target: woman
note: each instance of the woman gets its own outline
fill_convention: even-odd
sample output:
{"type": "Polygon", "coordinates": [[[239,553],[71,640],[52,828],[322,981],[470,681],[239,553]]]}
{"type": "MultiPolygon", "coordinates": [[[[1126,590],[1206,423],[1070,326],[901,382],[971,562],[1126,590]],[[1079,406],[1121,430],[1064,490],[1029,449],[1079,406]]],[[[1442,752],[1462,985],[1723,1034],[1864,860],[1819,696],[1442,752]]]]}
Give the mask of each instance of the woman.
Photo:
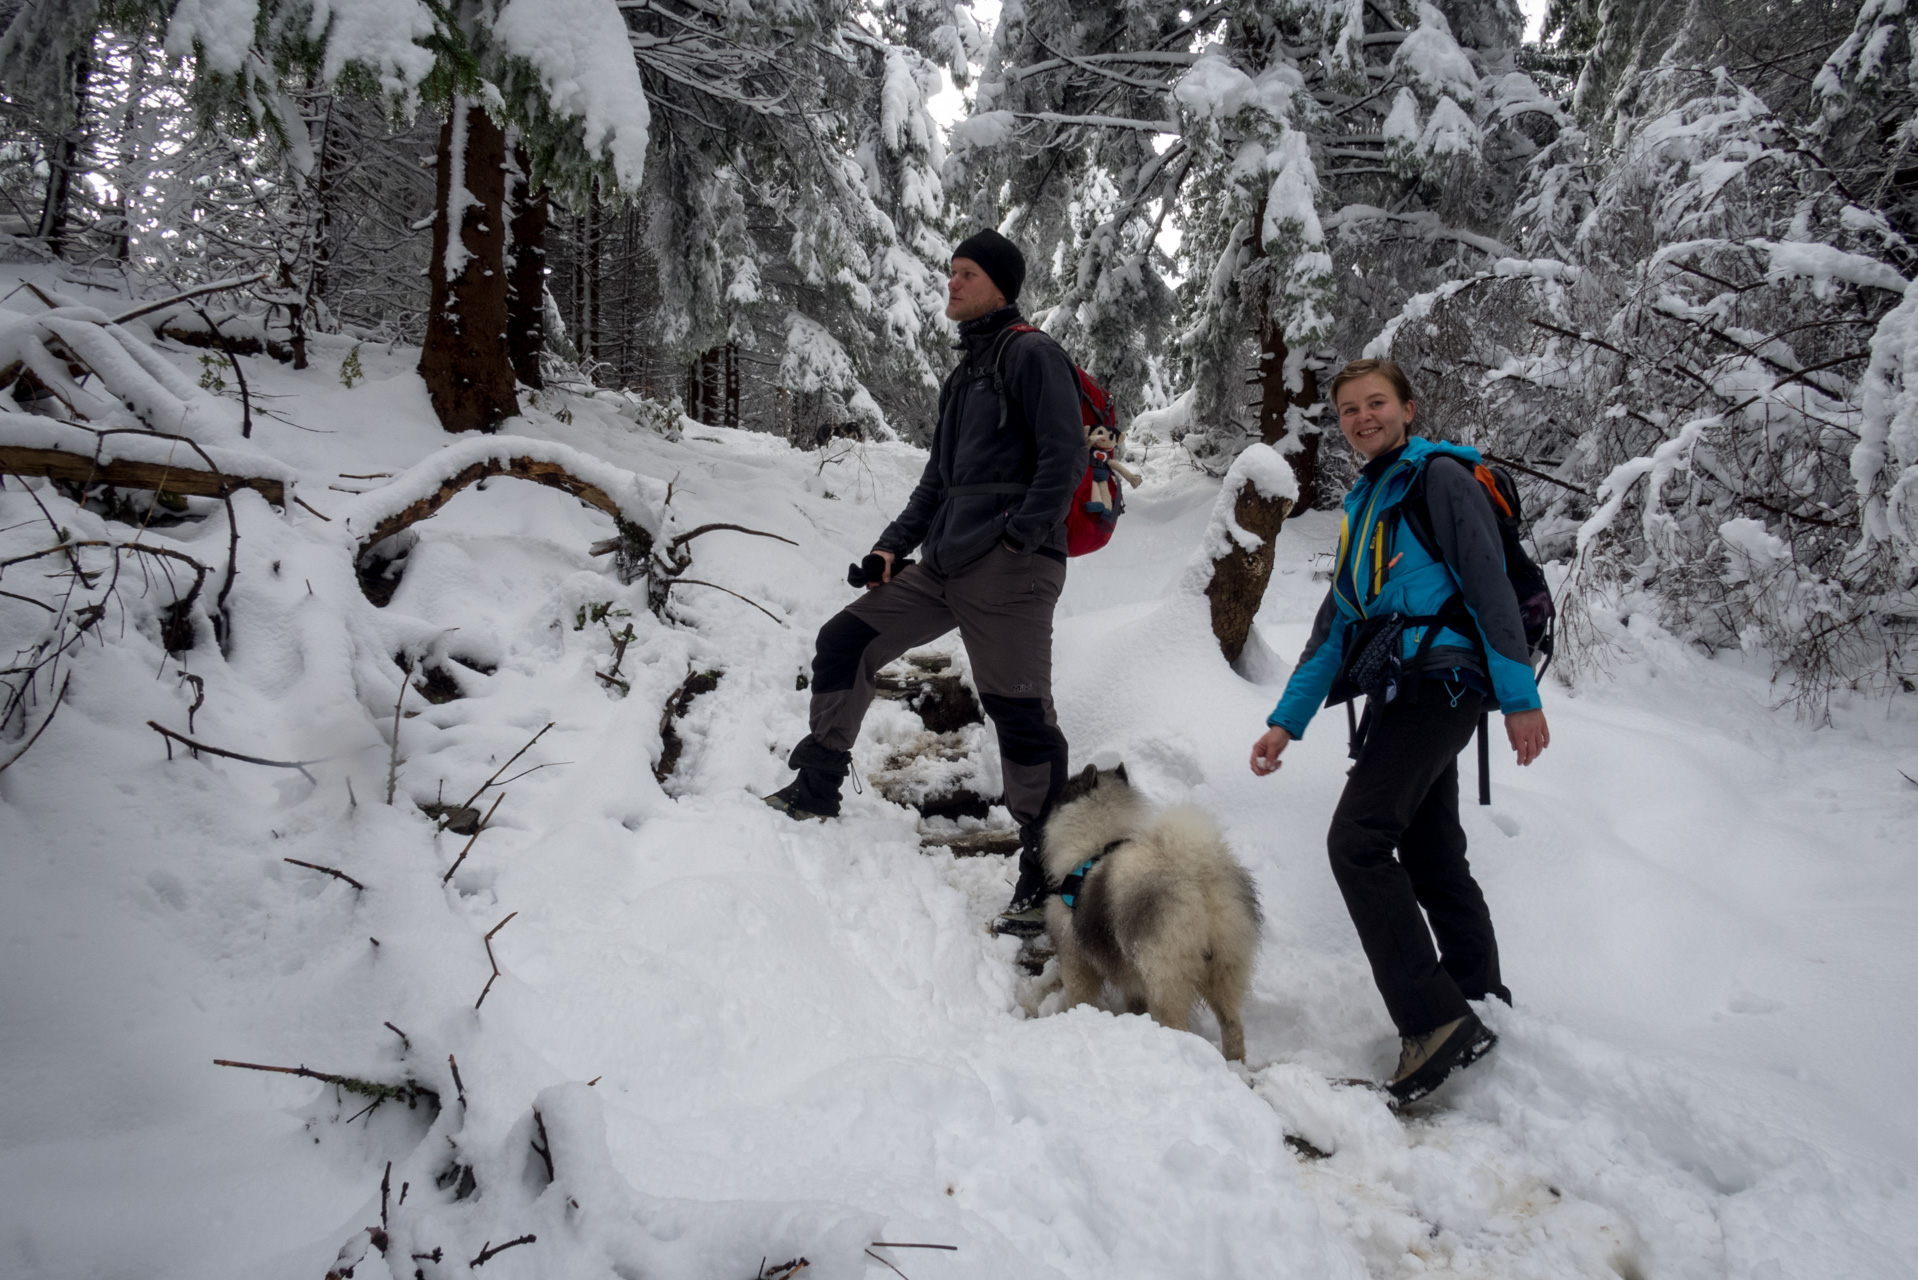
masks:
{"type": "Polygon", "coordinates": [[[1501,538],[1488,494],[1472,473],[1476,450],[1410,436],[1417,405],[1406,374],[1390,360],[1351,361],[1330,383],[1343,436],[1366,461],[1348,497],[1333,581],[1300,661],[1250,758],[1254,774],[1270,775],[1329,695],[1347,694],[1354,677],[1370,685],[1363,739],[1327,836],[1332,868],[1403,1046],[1389,1092],[1402,1104],[1431,1092],[1454,1070],[1481,1058],[1497,1040],[1467,1003],[1493,996],[1511,1002],[1501,980],[1490,912],[1466,862],[1466,838],[1458,820],[1458,754],[1471,739],[1483,709],[1499,707],[1519,765],[1529,765],[1550,742],[1515,597],[1505,574],[1501,538]],[[1368,670],[1378,662],[1348,664],[1378,633],[1402,663],[1401,680],[1390,689],[1368,670]],[[1400,506],[1418,484],[1439,555],[1435,557],[1404,523],[1400,506]],[[1393,634],[1394,616],[1433,621],[1393,634]]]}

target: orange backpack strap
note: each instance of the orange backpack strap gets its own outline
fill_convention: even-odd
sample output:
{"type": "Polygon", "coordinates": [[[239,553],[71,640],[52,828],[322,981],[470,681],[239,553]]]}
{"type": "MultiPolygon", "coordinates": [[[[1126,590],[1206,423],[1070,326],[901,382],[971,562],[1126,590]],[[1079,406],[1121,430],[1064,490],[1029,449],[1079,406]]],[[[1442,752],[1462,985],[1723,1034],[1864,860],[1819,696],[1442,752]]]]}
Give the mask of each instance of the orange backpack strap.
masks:
{"type": "Polygon", "coordinates": [[[1474,478],[1486,489],[1496,510],[1507,519],[1513,518],[1515,514],[1500,491],[1496,477],[1490,467],[1481,462],[1473,467],[1474,478]]]}

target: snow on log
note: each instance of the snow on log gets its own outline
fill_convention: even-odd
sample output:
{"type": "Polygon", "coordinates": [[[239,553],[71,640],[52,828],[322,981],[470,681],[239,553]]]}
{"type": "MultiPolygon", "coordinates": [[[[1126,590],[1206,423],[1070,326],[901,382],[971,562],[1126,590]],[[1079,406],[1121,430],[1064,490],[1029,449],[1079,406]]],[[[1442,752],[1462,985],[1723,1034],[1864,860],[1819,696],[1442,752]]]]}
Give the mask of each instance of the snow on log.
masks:
{"type": "Polygon", "coordinates": [[[0,313],[0,387],[25,376],[39,397],[59,402],[66,417],[110,427],[137,427],[186,436],[203,443],[240,437],[239,408],[208,394],[127,329],[92,307],[64,306],[37,314],[0,313]]]}
{"type": "Polygon", "coordinates": [[[243,488],[252,488],[275,506],[287,506],[296,480],[295,471],[263,453],[200,444],[138,430],[97,431],[33,414],[0,414],[0,473],[181,495],[221,497],[243,488]]]}
{"type": "Polygon", "coordinates": [[[1228,471],[1202,541],[1196,568],[1203,577],[1214,634],[1228,663],[1239,661],[1272,571],[1276,536],[1300,493],[1291,465],[1270,445],[1253,444],[1238,457],[1228,471]]]}
{"type": "Polygon", "coordinates": [[[493,436],[454,443],[396,476],[391,483],[359,496],[342,519],[361,552],[436,513],[464,488],[486,477],[505,476],[532,481],[570,494],[612,516],[624,537],[642,544],[633,550],[644,557],[671,523],[665,506],[666,486],[659,481],[635,475],[592,456],[554,442],[521,437],[493,436]]]}

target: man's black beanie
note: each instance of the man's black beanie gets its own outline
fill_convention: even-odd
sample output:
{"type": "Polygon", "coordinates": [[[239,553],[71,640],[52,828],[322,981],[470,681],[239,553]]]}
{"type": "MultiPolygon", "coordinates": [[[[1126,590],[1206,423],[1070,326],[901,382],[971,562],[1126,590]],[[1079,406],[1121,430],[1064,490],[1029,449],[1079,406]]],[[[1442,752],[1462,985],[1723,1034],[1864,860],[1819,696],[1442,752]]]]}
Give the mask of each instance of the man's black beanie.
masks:
{"type": "Polygon", "coordinates": [[[1005,296],[1009,303],[1016,302],[1026,274],[1024,257],[1018,247],[994,230],[986,229],[976,233],[959,244],[953,251],[953,258],[965,258],[977,263],[1005,296]]]}

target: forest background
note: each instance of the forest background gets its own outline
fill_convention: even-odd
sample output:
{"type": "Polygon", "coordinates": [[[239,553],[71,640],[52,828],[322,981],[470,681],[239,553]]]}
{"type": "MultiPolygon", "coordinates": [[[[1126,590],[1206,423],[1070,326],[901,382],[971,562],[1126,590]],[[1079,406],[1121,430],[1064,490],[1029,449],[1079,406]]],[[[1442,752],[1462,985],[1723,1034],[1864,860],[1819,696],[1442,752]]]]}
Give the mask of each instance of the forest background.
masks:
{"type": "MultiPolygon", "coordinates": [[[[1567,630],[1576,643],[1587,589],[1631,598],[1704,647],[1762,648],[1814,716],[1835,687],[1910,690],[1918,568],[1918,302],[1911,298],[1918,42],[1899,3],[1554,0],[1533,42],[1513,1],[1094,4],[1012,0],[988,22],[950,0],[805,0],[777,3],[583,0],[3,0],[0,20],[0,219],[7,251],[158,301],[225,283],[159,316],[159,332],[218,351],[238,344],[303,367],[310,333],[422,345],[421,370],[446,429],[493,431],[553,382],[623,397],[635,422],[669,432],[682,414],[819,445],[835,437],[926,439],[952,333],[940,310],[948,246],[974,226],[996,224],[1027,248],[1026,308],[1117,394],[1135,450],[1170,447],[1217,475],[1254,442],[1285,454],[1309,506],[1335,504],[1352,472],[1344,449],[1323,449],[1322,376],[1359,353],[1391,354],[1418,371],[1429,430],[1479,446],[1520,475],[1539,558],[1568,563],[1567,630]],[[963,104],[947,129],[928,102],[956,89],[963,104]]],[[[8,374],[16,403],[47,394],[29,369],[8,374]]]]}

